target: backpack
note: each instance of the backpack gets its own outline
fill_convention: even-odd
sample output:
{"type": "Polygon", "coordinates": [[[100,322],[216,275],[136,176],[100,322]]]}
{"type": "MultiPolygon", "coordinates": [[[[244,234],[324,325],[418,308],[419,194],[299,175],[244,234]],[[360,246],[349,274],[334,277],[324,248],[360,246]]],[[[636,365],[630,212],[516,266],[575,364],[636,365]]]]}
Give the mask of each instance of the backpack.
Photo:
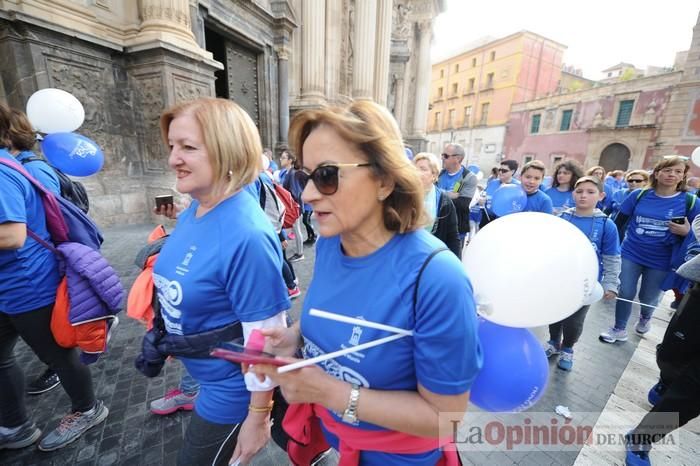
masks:
{"type": "MultiPolygon", "coordinates": [[[[55,196],[27,172],[23,166],[11,160],[0,158],[0,163],[16,170],[26,177],[40,194],[46,217],[46,225],[52,241],[56,244],[66,242],[74,242],[82,244],[98,251],[104,239],[98,228],[88,216],[74,204],[60,196],[55,196]]],[[[49,249],[56,250],[28,229],[27,234],[49,249]]]]}
{"type": "Polygon", "coordinates": [[[259,179],[261,183],[260,196],[260,203],[261,207],[265,212],[272,223],[277,233],[282,229],[291,228],[300,215],[300,211],[299,206],[294,199],[291,193],[281,185],[275,182],[271,185],[259,179]]]}
{"type": "Polygon", "coordinates": [[[260,205],[263,210],[272,224],[275,232],[278,233],[282,230],[285,216],[285,206],[276,193],[274,187],[259,178],[261,184],[260,189],[260,205]]]}
{"type": "Polygon", "coordinates": [[[275,192],[284,205],[285,207],[285,211],[283,224],[283,228],[292,228],[293,225],[300,216],[300,210],[299,206],[292,196],[291,192],[286,189],[278,183],[274,183],[275,192]]]}
{"type": "Polygon", "coordinates": [[[43,158],[36,156],[31,156],[20,161],[23,165],[30,162],[41,161],[47,164],[55,173],[59,181],[60,189],[60,193],[63,198],[70,201],[86,214],[89,212],[89,201],[87,193],[82,183],[73,180],[60,170],[50,164],[43,158]]]}

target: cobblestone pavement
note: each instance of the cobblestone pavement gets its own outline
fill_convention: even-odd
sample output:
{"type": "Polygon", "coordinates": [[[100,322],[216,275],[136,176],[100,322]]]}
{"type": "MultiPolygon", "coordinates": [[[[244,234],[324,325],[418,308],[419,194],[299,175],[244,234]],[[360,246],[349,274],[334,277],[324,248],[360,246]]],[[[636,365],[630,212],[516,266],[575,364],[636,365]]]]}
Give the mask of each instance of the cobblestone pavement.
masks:
{"type": "MultiPolygon", "coordinates": [[[[55,452],[43,453],[32,447],[14,451],[0,451],[0,464],[8,466],[21,465],[173,465],[189,418],[189,413],[179,412],[165,417],[153,415],[148,411],[148,402],[164,395],[167,390],[178,385],[181,365],[169,362],[159,377],[148,379],[134,369],[133,362],[139,350],[144,329],[141,325],[129,319],[122,313],[121,322],[107,354],[91,367],[97,396],[109,407],[110,415],[104,423],[90,430],[73,444],[55,452]]],[[[583,335],[576,349],[575,367],[571,373],[562,372],[552,363],[548,390],[532,411],[552,413],[556,405],[567,405],[572,412],[600,413],[607,401],[640,339],[633,335],[625,345],[603,345],[596,340],[599,331],[610,324],[612,309],[599,304],[590,308],[583,335]]],[[[119,272],[126,286],[130,286],[140,271],[132,264],[136,253],[144,242],[153,225],[132,225],[106,229],[103,253],[119,272]]],[[[579,451],[557,452],[534,450],[529,452],[471,452],[461,455],[465,464],[484,465],[548,465],[552,464],[573,465],[579,451]]],[[[61,388],[27,399],[27,406],[32,418],[45,433],[53,428],[70,407],[69,400],[61,388]]],[[[302,297],[294,302],[292,316],[296,318],[313,268],[314,253],[312,247],[305,249],[305,260],[294,263],[302,290],[302,297]]],[[[44,370],[44,366],[24,344],[17,345],[16,353],[27,380],[31,380],[44,370]]],[[[253,460],[255,465],[272,465],[287,464],[286,456],[272,443],[253,460]]],[[[544,342],[545,328],[534,330],[544,342]]],[[[477,408],[471,407],[469,412],[478,412],[477,408]]]]}

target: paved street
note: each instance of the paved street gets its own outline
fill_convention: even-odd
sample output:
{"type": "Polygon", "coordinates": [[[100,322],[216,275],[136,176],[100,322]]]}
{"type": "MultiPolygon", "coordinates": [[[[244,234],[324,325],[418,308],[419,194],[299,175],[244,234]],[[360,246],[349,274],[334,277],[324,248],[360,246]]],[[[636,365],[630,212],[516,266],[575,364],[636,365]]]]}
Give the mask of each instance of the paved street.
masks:
{"type": "MultiPolygon", "coordinates": [[[[97,363],[91,366],[98,398],[104,401],[111,411],[106,422],[91,430],[72,445],[53,453],[43,453],[32,447],[17,451],[0,451],[0,465],[173,465],[190,414],[179,413],[164,417],[152,415],[148,410],[148,401],[162,396],[167,389],[177,386],[181,367],[176,363],[169,363],[159,377],[147,379],[134,369],[133,362],[139,350],[144,328],[122,314],[120,326],[110,345],[109,353],[97,363]]],[[[601,413],[640,340],[636,335],[626,344],[614,347],[598,343],[597,333],[610,322],[612,310],[600,304],[593,307],[588,315],[583,336],[576,349],[575,367],[571,373],[565,373],[552,365],[548,391],[532,411],[552,413],[556,405],[567,405],[572,412],[601,413]]],[[[123,278],[125,285],[129,287],[139,272],[132,262],[152,226],[148,225],[133,225],[105,230],[104,253],[123,278]]],[[[579,451],[561,452],[534,451],[518,453],[497,451],[463,454],[465,464],[507,465],[511,464],[544,465],[552,464],[573,465],[579,451]]],[[[69,400],[60,388],[46,394],[28,398],[28,407],[32,417],[42,430],[53,428],[69,407],[69,400]]],[[[24,345],[20,344],[16,350],[27,379],[35,378],[45,368],[24,345]]],[[[256,459],[255,464],[264,465],[286,464],[285,455],[272,443],[256,459]]],[[[313,248],[306,248],[306,260],[294,264],[304,291],[312,273],[313,248]]],[[[292,315],[296,317],[302,300],[296,300],[292,315]]],[[[544,329],[538,329],[538,334],[544,337],[544,329]]]]}

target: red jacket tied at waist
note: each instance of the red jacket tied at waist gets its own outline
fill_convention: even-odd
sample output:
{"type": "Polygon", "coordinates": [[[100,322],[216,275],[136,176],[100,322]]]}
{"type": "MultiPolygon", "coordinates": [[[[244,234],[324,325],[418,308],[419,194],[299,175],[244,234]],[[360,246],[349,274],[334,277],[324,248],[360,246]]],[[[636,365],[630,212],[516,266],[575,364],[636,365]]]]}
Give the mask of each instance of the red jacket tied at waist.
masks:
{"type": "MultiPolygon", "coordinates": [[[[421,437],[394,431],[371,431],[355,428],[337,420],[322,406],[311,404],[293,404],[288,407],[282,426],[292,439],[287,447],[290,460],[297,466],[307,466],[318,455],[329,448],[322,431],[319,421],[323,421],[324,427],[338,437],[340,454],[339,466],[358,466],[361,451],[378,451],[399,454],[417,454],[438,448],[453,442],[452,438],[440,439],[421,437]]],[[[459,466],[459,461],[456,449],[443,450],[443,456],[437,464],[439,466],[459,466]]]]}

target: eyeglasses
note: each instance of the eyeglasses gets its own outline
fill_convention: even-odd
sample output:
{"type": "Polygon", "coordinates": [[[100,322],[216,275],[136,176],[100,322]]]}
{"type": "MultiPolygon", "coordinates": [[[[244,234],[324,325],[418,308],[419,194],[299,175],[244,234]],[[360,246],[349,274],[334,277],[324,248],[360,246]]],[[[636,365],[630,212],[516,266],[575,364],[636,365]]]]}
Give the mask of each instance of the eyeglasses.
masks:
{"type": "Polygon", "coordinates": [[[686,160],[687,162],[690,158],[690,157],[679,155],[667,155],[662,157],[666,160],[670,159],[677,158],[685,162],[686,160]]]}
{"type": "Polygon", "coordinates": [[[627,182],[630,183],[642,183],[646,180],[640,179],[628,179],[627,182]]]}
{"type": "Polygon", "coordinates": [[[498,171],[500,173],[506,173],[511,171],[510,169],[504,168],[499,168],[498,171]]]}
{"type": "Polygon", "coordinates": [[[339,179],[339,168],[362,167],[372,166],[368,163],[339,163],[337,164],[328,164],[319,166],[310,173],[300,169],[301,176],[300,179],[302,191],[305,188],[309,180],[312,180],[317,190],[324,195],[332,195],[336,193],[338,189],[339,179]]]}
{"type": "Polygon", "coordinates": [[[461,155],[459,154],[452,154],[442,153],[441,155],[444,160],[446,160],[450,158],[451,157],[456,157],[461,155]]]}

